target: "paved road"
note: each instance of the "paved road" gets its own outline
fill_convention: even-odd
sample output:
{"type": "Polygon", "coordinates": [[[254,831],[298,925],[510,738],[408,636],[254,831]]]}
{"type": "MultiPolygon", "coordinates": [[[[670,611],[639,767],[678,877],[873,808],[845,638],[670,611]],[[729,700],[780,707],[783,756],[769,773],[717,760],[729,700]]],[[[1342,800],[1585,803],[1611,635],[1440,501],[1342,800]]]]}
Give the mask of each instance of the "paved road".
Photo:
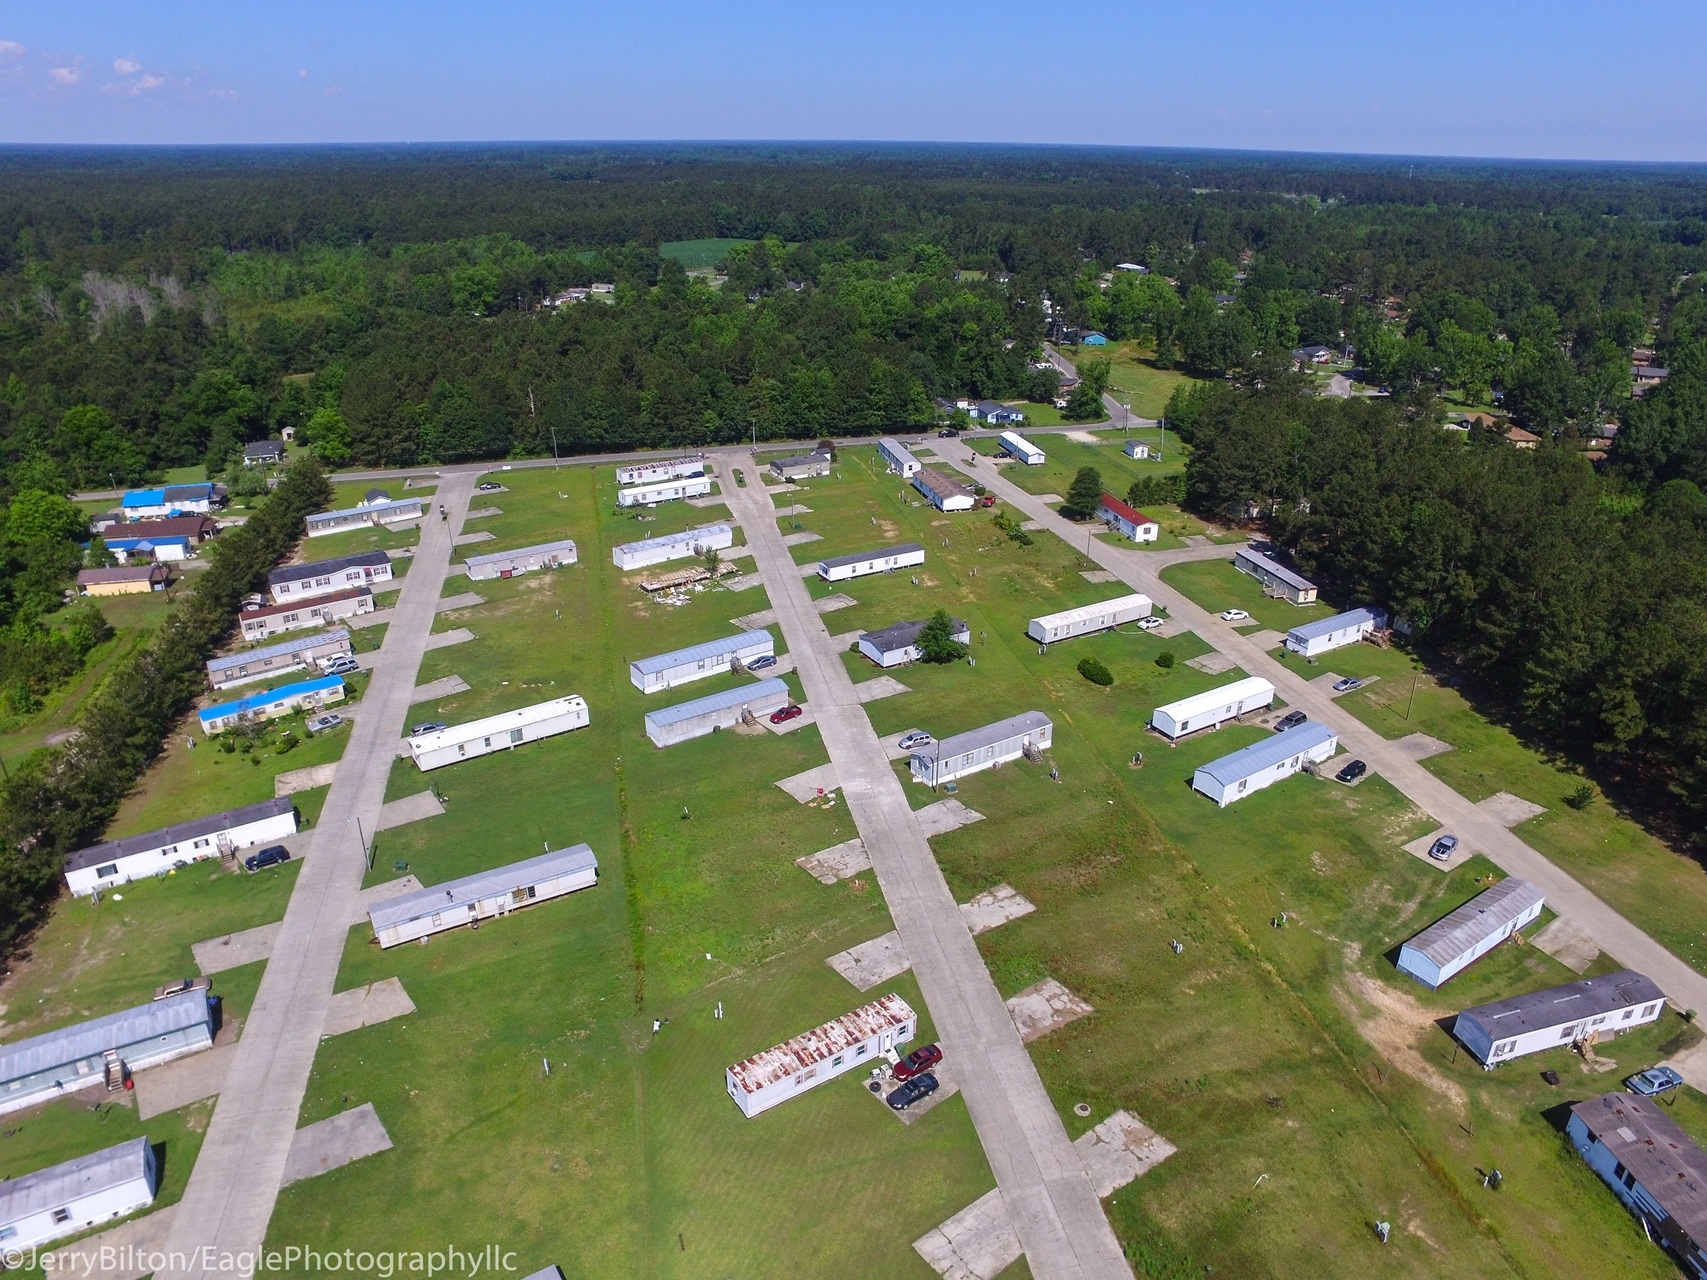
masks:
{"type": "Polygon", "coordinates": [[[742,524],[850,809],[942,1041],[954,1060],[967,1105],[1034,1275],[1041,1280],[1069,1277],[1132,1277],[1089,1180],[984,963],[850,680],[780,533],[772,500],[757,481],[750,455],[727,450],[720,457],[726,497],[742,524]],[[743,490],[728,479],[731,467],[741,467],[750,480],[743,490]]]}
{"type": "Polygon", "coordinates": [[[252,1252],[262,1245],[276,1198],[347,939],[352,909],[365,869],[363,838],[373,835],[450,560],[452,532],[460,528],[478,472],[446,473],[437,500],[449,507],[449,522],[427,521],[380,651],[385,660],[375,671],[313,837],[311,852],[300,872],[230,1071],[231,1086],[221,1094],[164,1248],[185,1264],[160,1271],[160,1276],[230,1280],[230,1267],[220,1268],[219,1255],[252,1252]]]}
{"type": "MultiPolygon", "coordinates": [[[[1310,683],[1295,666],[1277,660],[1222,621],[1161,581],[1158,571],[1176,559],[1164,554],[1127,550],[1092,540],[1084,554],[1137,590],[1142,591],[1247,672],[1270,680],[1289,705],[1334,728],[1345,748],[1391,782],[1407,798],[1509,874],[1531,881],[1542,889],[1552,910],[1578,923],[1605,953],[1653,978],[1678,1007],[1707,1011],[1707,980],[1532,847],[1365,724],[1336,706],[1330,691],[1310,683]]],[[[1000,476],[988,462],[970,463],[971,451],[939,440],[937,452],[1078,550],[1086,548],[1085,526],[1071,523],[1000,476]]],[[[1702,1062],[1703,1085],[1707,1087],[1707,1063],[1702,1062]]]]}

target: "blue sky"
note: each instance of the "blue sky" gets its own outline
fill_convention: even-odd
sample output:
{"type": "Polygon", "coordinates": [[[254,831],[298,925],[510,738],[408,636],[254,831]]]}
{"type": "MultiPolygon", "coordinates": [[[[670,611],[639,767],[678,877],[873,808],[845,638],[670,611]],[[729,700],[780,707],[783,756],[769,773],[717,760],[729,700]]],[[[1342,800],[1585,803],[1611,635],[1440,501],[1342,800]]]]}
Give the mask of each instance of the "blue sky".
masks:
{"type": "Polygon", "coordinates": [[[871,139],[1045,142],[1596,159],[1707,161],[1707,5],[1660,1],[1644,5],[1438,0],[1400,4],[1116,3],[1076,7],[1011,3],[660,3],[292,3],[0,3],[0,142],[165,143],[427,141],[522,139],[871,139]]]}

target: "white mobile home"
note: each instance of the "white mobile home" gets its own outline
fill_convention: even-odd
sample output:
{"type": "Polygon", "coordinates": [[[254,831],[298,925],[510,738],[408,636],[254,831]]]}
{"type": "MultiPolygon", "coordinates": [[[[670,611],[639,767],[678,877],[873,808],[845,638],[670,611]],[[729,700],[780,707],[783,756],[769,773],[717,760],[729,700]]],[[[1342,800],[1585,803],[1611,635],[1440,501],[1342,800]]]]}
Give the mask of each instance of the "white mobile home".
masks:
{"type": "Polygon", "coordinates": [[[730,671],[737,660],[744,665],[759,657],[775,656],[774,638],[767,630],[752,630],[671,652],[637,660],[630,664],[631,682],[644,693],[656,692],[730,671]]]}
{"type": "Polygon", "coordinates": [[[215,1030],[211,1003],[205,991],[196,989],[0,1047],[0,1113],[10,1112],[96,1085],[121,1088],[123,1068],[142,1069],[211,1047],[215,1030]]]}
{"type": "Polygon", "coordinates": [[[816,450],[808,454],[772,459],[768,465],[775,478],[786,481],[829,476],[834,458],[829,452],[816,450]]]}
{"type": "Polygon", "coordinates": [[[494,917],[596,885],[598,878],[598,862],[589,845],[582,843],[560,851],[549,851],[540,856],[379,902],[368,913],[374,935],[382,949],[494,917]]]}
{"type": "Polygon", "coordinates": [[[1020,758],[1028,749],[1045,750],[1052,745],[1052,722],[1042,712],[1030,711],[989,725],[922,746],[911,753],[910,767],[912,779],[933,787],[1020,758]]]}
{"type": "Polygon", "coordinates": [[[1142,594],[1130,594],[1101,602],[1031,619],[1026,634],[1035,641],[1044,645],[1108,630],[1134,622],[1153,613],[1152,599],[1142,594]]]}
{"type": "Polygon", "coordinates": [[[1543,892],[1527,881],[1511,877],[1479,894],[1403,944],[1396,968],[1433,990],[1540,916],[1544,903],[1543,892]]]}
{"type": "Polygon", "coordinates": [[[387,499],[359,505],[353,508],[310,514],[305,518],[308,537],[329,535],[360,527],[375,527],[401,523],[421,518],[423,513],[421,500],[416,497],[394,500],[387,499]]]}
{"type": "Polygon", "coordinates": [[[115,1220],[152,1204],[159,1183],[154,1148],[145,1136],[118,1145],[0,1183],[0,1247],[8,1251],[25,1250],[115,1220]]]}
{"type": "MultiPolygon", "coordinates": [[[[858,648],[862,655],[884,668],[902,665],[919,660],[918,637],[926,625],[926,620],[898,622],[878,631],[860,634],[857,639],[858,648]]],[[[959,619],[951,619],[951,638],[966,646],[972,642],[969,624],[959,619]]]]}
{"type": "Polygon", "coordinates": [[[1338,739],[1334,731],[1319,722],[1306,722],[1202,766],[1194,772],[1192,787],[1223,807],[1293,775],[1306,765],[1330,759],[1338,750],[1338,739]]]}
{"type": "Polygon", "coordinates": [[[1464,1010],[1455,1019],[1453,1034],[1482,1065],[1490,1068],[1509,1059],[1573,1043],[1579,1039],[1594,1036],[1611,1036],[1657,1021],[1667,998],[1650,978],[1628,969],[1609,974],[1585,979],[1464,1010]]]}
{"type": "Polygon", "coordinates": [[[1247,548],[1242,548],[1235,553],[1233,562],[1236,569],[1258,579],[1263,585],[1265,593],[1285,599],[1296,605],[1306,605],[1316,602],[1318,588],[1300,575],[1266,555],[1247,548]]]}
{"type": "Polygon", "coordinates": [[[1100,499],[1097,516],[1109,529],[1136,543],[1155,542],[1159,540],[1159,523],[1111,494],[1104,493],[1100,499]]]}
{"type": "Polygon", "coordinates": [[[312,598],[391,581],[393,576],[389,558],[384,551],[371,551],[328,560],[282,567],[271,571],[267,578],[268,588],[275,604],[289,604],[312,598]]]}
{"type": "Polygon", "coordinates": [[[726,1090],[748,1119],[823,1082],[878,1061],[912,1039],[917,1029],[917,1015],[898,994],[889,995],[726,1069],[726,1090]]]}
{"type": "Polygon", "coordinates": [[[1150,727],[1171,740],[1176,740],[1190,733],[1212,728],[1246,713],[1271,706],[1275,691],[1271,683],[1259,677],[1248,677],[1229,684],[1158,707],[1152,713],[1150,727]]]}
{"type": "Polygon", "coordinates": [[[705,463],[703,457],[684,457],[671,459],[660,459],[618,466],[616,473],[617,483],[622,486],[645,485],[680,479],[699,477],[705,475],[705,463]]]}
{"type": "Polygon", "coordinates": [[[244,640],[254,643],[276,635],[308,628],[374,612],[373,592],[364,586],[317,597],[302,602],[246,609],[238,615],[244,640]]]}
{"type": "Polygon", "coordinates": [[[329,675],[284,685],[207,708],[197,714],[203,733],[212,736],[242,722],[276,719],[299,710],[312,711],[345,699],[346,687],[341,676],[329,675]]]}
{"type": "Polygon", "coordinates": [[[820,561],[816,573],[823,581],[838,582],[873,574],[920,566],[925,563],[925,551],[919,543],[910,543],[888,548],[836,557],[820,561]]]}
{"type": "Polygon", "coordinates": [[[912,486],[939,510],[948,513],[970,510],[975,504],[975,498],[971,490],[949,475],[935,468],[921,467],[911,478],[912,486]]]}
{"type": "Polygon", "coordinates": [[[890,473],[897,474],[903,479],[909,479],[919,471],[922,465],[909,449],[893,438],[884,437],[878,441],[878,453],[890,473]]]}
{"type": "Polygon", "coordinates": [[[1647,1239],[1666,1248],[1688,1276],[1701,1280],[1707,1276],[1707,1202],[1700,1189],[1707,1184],[1707,1153],[1675,1123],[1659,1100],[1622,1093],[1611,1093],[1572,1105],[1566,1133],[1576,1150],[1642,1225],[1647,1239]]]}
{"type": "Polygon", "coordinates": [[[707,496],[711,493],[712,483],[709,477],[702,475],[674,479],[618,490],[618,507],[625,508],[644,505],[648,506],[668,501],[707,496]]]}
{"type": "Polygon", "coordinates": [[[1360,608],[1295,627],[1289,631],[1285,643],[1286,648],[1305,657],[1310,657],[1358,642],[1384,626],[1385,616],[1379,611],[1367,608],[1360,608]]]}
{"type": "Polygon", "coordinates": [[[733,545],[731,525],[719,523],[692,528],[679,533],[663,535],[613,547],[613,563],[621,570],[628,571],[691,556],[700,556],[711,550],[725,550],[733,545]]]}
{"type": "Polygon", "coordinates": [[[749,711],[754,717],[765,716],[791,703],[792,695],[784,680],[772,678],[743,687],[647,712],[644,719],[645,731],[657,747],[662,748],[707,735],[715,731],[734,728],[749,711]]]}
{"type": "Polygon", "coordinates": [[[1033,445],[1017,433],[1009,431],[1001,433],[998,437],[998,444],[1009,456],[1026,465],[1043,465],[1047,459],[1044,451],[1033,445]]]}
{"type": "Polygon", "coordinates": [[[164,875],[178,865],[221,856],[257,844],[277,842],[297,832],[296,812],[290,797],[277,797],[248,806],[183,822],[143,834],[123,837],[79,850],[67,856],[64,873],[70,893],[80,896],[149,876],[164,875]]]}
{"type": "Polygon", "coordinates": [[[352,654],[352,645],[349,630],[335,627],[329,631],[227,656],[209,659],[206,664],[210,685],[217,691],[289,672],[317,669],[322,661],[352,654]]]}
{"type": "Polygon", "coordinates": [[[553,569],[577,563],[577,548],[573,540],[565,539],[512,550],[465,557],[467,578],[475,581],[506,578],[541,569],[553,569]]]}
{"type": "Polygon", "coordinates": [[[576,694],[559,698],[413,737],[409,744],[414,761],[422,772],[536,741],[587,726],[591,720],[585,700],[576,694]]]}

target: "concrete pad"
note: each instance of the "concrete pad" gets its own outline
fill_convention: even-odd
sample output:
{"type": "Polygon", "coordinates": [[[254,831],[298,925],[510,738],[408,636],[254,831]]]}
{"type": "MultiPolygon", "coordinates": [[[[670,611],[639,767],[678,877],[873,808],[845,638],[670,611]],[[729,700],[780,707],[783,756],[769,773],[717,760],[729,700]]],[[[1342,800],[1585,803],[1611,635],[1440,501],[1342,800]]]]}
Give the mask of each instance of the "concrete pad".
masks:
{"type": "Polygon", "coordinates": [[[466,564],[460,562],[447,568],[446,573],[446,577],[462,576],[467,573],[467,568],[466,564]]]}
{"type": "Polygon", "coordinates": [[[1106,1197],[1138,1178],[1177,1152],[1177,1148],[1152,1130],[1137,1117],[1119,1109],[1106,1120],[1077,1139],[1074,1144],[1096,1189],[1098,1198],[1106,1197]]]}
{"type": "Polygon", "coordinates": [[[1393,741],[1391,745],[1413,760],[1420,761],[1455,749],[1450,745],[1421,732],[1411,734],[1393,741]]]}
{"type": "Polygon", "coordinates": [[[777,518],[784,518],[812,513],[812,508],[798,503],[776,509],[777,518]]]}
{"type": "Polygon", "coordinates": [[[858,631],[851,631],[846,633],[835,634],[830,637],[830,644],[837,653],[846,652],[853,648],[862,632],[858,631]]]}
{"type": "Polygon", "coordinates": [[[811,531],[802,530],[784,535],[782,539],[783,544],[790,547],[810,543],[815,541],[822,540],[822,535],[811,531]]]}
{"type": "Polygon", "coordinates": [[[1503,791],[1477,802],[1477,808],[1491,815],[1505,827],[1512,828],[1547,811],[1544,807],[1503,791]]]}
{"type": "Polygon", "coordinates": [[[387,608],[378,610],[362,615],[358,615],[342,620],[341,625],[357,629],[361,629],[390,622],[395,613],[395,609],[387,608]]]}
{"type": "Polygon", "coordinates": [[[1584,973],[1600,955],[1600,947],[1573,921],[1561,915],[1527,940],[1532,944],[1578,974],[1584,973]]]}
{"type": "Polygon", "coordinates": [[[1166,617],[1161,626],[1150,631],[1146,634],[1159,638],[1173,638],[1191,631],[1189,624],[1180,618],[1172,617],[1166,617]]]}
{"type": "Polygon", "coordinates": [[[392,1148],[393,1144],[370,1101],[297,1130],[291,1143],[280,1185],[285,1186],[326,1172],[357,1160],[392,1148]]]}
{"type": "Polygon", "coordinates": [[[727,591],[743,591],[763,584],[762,576],[757,573],[749,573],[749,574],[737,575],[723,579],[721,584],[727,591]]]}
{"type": "Polygon", "coordinates": [[[961,911],[969,930],[976,935],[993,929],[1035,911],[1035,905],[1005,882],[972,897],[970,901],[961,905],[961,911]]]}
{"type": "Polygon", "coordinates": [[[776,616],[773,610],[765,609],[757,612],[744,615],[730,619],[731,624],[743,630],[756,630],[776,625],[776,616]]]}
{"type": "Polygon", "coordinates": [[[1207,547],[1214,544],[1209,537],[1201,535],[1185,535],[1180,539],[1186,546],[1196,548],[1207,547]]]}
{"type": "Polygon", "coordinates": [[[855,599],[843,593],[837,592],[815,601],[816,611],[821,615],[856,606],[859,602],[855,599]]]}
{"type": "Polygon", "coordinates": [[[453,547],[459,547],[496,539],[492,531],[482,530],[475,532],[460,534],[453,538],[452,543],[453,547]]]}
{"type": "Polygon", "coordinates": [[[953,1059],[946,1058],[930,1071],[938,1081],[938,1087],[932,1094],[904,1109],[898,1110],[888,1107],[885,1097],[901,1084],[893,1078],[893,1068],[885,1061],[880,1061],[861,1083],[863,1089],[884,1112],[905,1125],[914,1124],[943,1102],[960,1092],[960,1084],[953,1059]]]}
{"type": "Polygon", "coordinates": [[[487,506],[469,511],[465,517],[465,523],[470,520],[480,519],[503,514],[502,508],[487,506]]]}
{"type": "Polygon", "coordinates": [[[1238,665],[1233,659],[1217,651],[1212,651],[1198,657],[1186,660],[1186,665],[1212,675],[1217,675],[1233,669],[1238,665]]]}
{"type": "Polygon", "coordinates": [[[455,674],[415,686],[411,696],[411,704],[438,700],[462,692],[468,691],[470,687],[460,676],[455,674]]]}
{"type": "Polygon", "coordinates": [[[426,652],[474,640],[478,637],[466,628],[456,628],[445,632],[430,635],[424,645],[426,652]]]}
{"type": "Polygon", "coordinates": [[[369,922],[368,912],[372,907],[390,899],[420,890],[423,886],[414,874],[406,874],[396,879],[379,883],[359,891],[353,905],[350,923],[352,927],[369,922]]]}
{"type": "Polygon", "coordinates": [[[996,1188],[914,1242],[914,1250],[946,1280],[993,1280],[1021,1257],[1022,1249],[1000,1190],[996,1188]]]}
{"type": "Polygon", "coordinates": [[[966,806],[956,798],[947,798],[917,810],[914,815],[927,839],[942,835],[966,825],[983,820],[984,815],[966,806]]]}
{"type": "Polygon", "coordinates": [[[331,998],[321,1032],[322,1037],[334,1036],[414,1012],[415,1007],[398,978],[393,977],[334,994],[331,998]]]}
{"type": "Polygon", "coordinates": [[[897,932],[892,931],[827,958],[825,963],[863,992],[906,971],[911,964],[897,932]]]}
{"type": "Polygon", "coordinates": [[[134,1080],[138,1119],[145,1121],[222,1092],[238,1045],[232,1042],[135,1073],[134,1080]]]}
{"type": "Polygon", "coordinates": [[[796,664],[794,654],[785,654],[777,657],[774,664],[757,672],[747,672],[754,680],[763,680],[783,676],[795,670],[796,664]]]}
{"type": "Polygon", "coordinates": [[[379,650],[367,653],[354,655],[359,669],[370,672],[374,670],[381,657],[379,650]]]}
{"type": "Polygon", "coordinates": [[[140,1280],[151,1273],[152,1265],[149,1255],[159,1253],[164,1249],[178,1206],[173,1204],[68,1244],[56,1243],[50,1246],[66,1273],[84,1280],[140,1280]]]}
{"type": "Polygon", "coordinates": [[[801,578],[810,578],[816,576],[817,570],[817,566],[816,562],[808,562],[796,566],[798,574],[801,578]]]}
{"type": "Polygon", "coordinates": [[[1088,582],[1095,584],[1104,584],[1120,581],[1119,576],[1110,571],[1102,569],[1094,569],[1096,570],[1080,571],[1080,576],[1088,582]]]}
{"type": "Polygon", "coordinates": [[[1093,1007],[1052,978],[1047,978],[1013,996],[1006,1003],[1023,1042],[1030,1043],[1071,1022],[1095,1012],[1093,1007]]]}
{"type": "Polygon", "coordinates": [[[485,598],[473,592],[468,592],[442,598],[436,606],[436,612],[441,613],[477,606],[485,603],[485,598]]]}
{"type": "Polygon", "coordinates": [[[1042,531],[1046,528],[1042,522],[1034,520],[1028,520],[1022,522],[1020,526],[1022,530],[1030,532],[1037,532],[1042,531]]]}
{"type": "Polygon", "coordinates": [[[804,803],[815,798],[820,794],[837,790],[840,786],[839,778],[833,764],[827,763],[813,769],[779,780],[775,784],[799,802],[804,803]]]}
{"type": "Polygon", "coordinates": [[[1268,629],[1264,629],[1247,635],[1246,638],[1259,648],[1266,651],[1277,648],[1284,644],[1286,637],[1285,633],[1268,629]]]}
{"type": "Polygon", "coordinates": [[[192,952],[202,975],[210,975],[269,958],[283,922],[274,922],[260,926],[192,944],[192,952]]]}
{"type": "Polygon", "coordinates": [[[862,839],[856,838],[795,860],[796,864],[828,886],[871,869],[870,857],[862,839]]]}
{"type": "MultiPolygon", "coordinates": [[[[771,722],[769,714],[761,715],[757,718],[760,725],[771,732],[780,735],[791,733],[816,722],[815,710],[808,703],[799,703],[803,710],[803,714],[791,720],[778,724],[771,722]]],[[[772,672],[768,671],[759,673],[761,677],[768,677],[772,672]]]]}
{"type": "Polygon", "coordinates": [[[1459,843],[1449,860],[1442,862],[1428,856],[1428,850],[1439,837],[1449,832],[1446,828],[1441,827],[1418,839],[1403,845],[1404,850],[1437,870],[1448,872],[1457,868],[1477,852],[1461,834],[1459,843]]]}
{"type": "Polygon", "coordinates": [[[1045,504],[1057,504],[1065,501],[1062,495],[1051,493],[1036,495],[1036,500],[1045,504]]]}
{"type": "Polygon", "coordinates": [[[286,771],[275,776],[274,783],[275,797],[283,797],[307,790],[330,785],[337,768],[337,761],[301,769],[286,771]]]}
{"type": "Polygon", "coordinates": [[[375,827],[376,832],[388,830],[431,817],[441,815],[446,811],[433,791],[428,790],[390,802],[382,806],[375,827]]]}
{"type": "Polygon", "coordinates": [[[724,497],[712,495],[707,495],[684,499],[687,505],[703,509],[718,505],[724,505],[728,501],[724,497]]]}
{"type": "Polygon", "coordinates": [[[854,685],[854,691],[857,699],[862,704],[901,694],[911,692],[911,688],[889,676],[885,675],[854,685]]]}

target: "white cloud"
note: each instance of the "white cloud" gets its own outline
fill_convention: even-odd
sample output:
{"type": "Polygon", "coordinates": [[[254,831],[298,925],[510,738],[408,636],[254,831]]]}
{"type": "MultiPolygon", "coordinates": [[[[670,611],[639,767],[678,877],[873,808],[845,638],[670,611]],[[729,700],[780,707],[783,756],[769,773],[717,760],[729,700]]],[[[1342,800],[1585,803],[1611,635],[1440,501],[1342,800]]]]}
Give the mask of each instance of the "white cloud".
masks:
{"type": "Polygon", "coordinates": [[[142,64],[138,61],[128,58],[119,58],[114,61],[113,68],[115,72],[125,75],[131,75],[142,70],[142,64]]]}
{"type": "Polygon", "coordinates": [[[54,82],[61,85],[73,85],[79,82],[83,76],[82,69],[74,66],[58,66],[50,69],[49,75],[54,82]]]}
{"type": "Polygon", "coordinates": [[[26,51],[24,44],[9,40],[0,40],[0,57],[21,57],[26,51]]]}

